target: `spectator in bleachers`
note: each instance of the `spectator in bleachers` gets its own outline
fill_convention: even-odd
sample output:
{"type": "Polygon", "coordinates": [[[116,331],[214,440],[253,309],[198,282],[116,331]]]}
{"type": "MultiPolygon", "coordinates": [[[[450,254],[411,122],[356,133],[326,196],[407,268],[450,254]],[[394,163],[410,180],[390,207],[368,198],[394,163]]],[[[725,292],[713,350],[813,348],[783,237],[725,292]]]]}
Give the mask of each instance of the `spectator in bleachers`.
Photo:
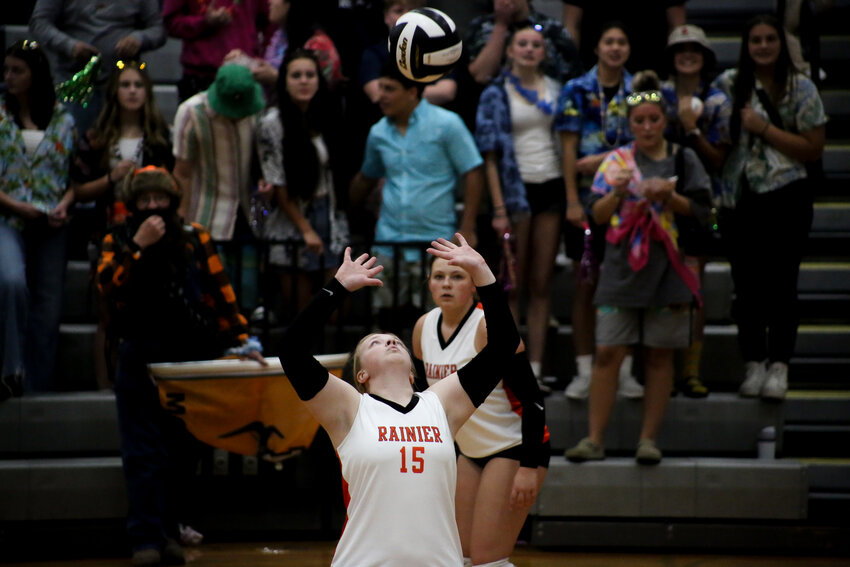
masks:
{"type": "Polygon", "coordinates": [[[283,240],[303,240],[303,247],[273,246],[270,252],[270,264],[283,268],[281,276],[281,288],[286,306],[296,304],[298,312],[316,291],[314,287],[327,281],[338,266],[340,256],[349,239],[345,212],[338,207],[337,190],[347,190],[349,180],[341,169],[341,109],[329,92],[313,51],[298,49],[288,52],[281,65],[278,86],[278,106],[270,108],[259,119],[257,146],[265,186],[260,190],[272,194],[277,207],[266,220],[263,235],[268,238],[283,240]],[[297,298],[290,298],[293,277],[297,279],[297,298]]]}
{"type": "Polygon", "coordinates": [[[311,49],[319,61],[321,71],[329,88],[334,91],[343,79],[340,55],[331,39],[325,31],[323,26],[318,24],[318,11],[315,3],[311,0],[269,0],[269,11],[270,27],[274,29],[264,47],[263,57],[251,57],[240,49],[235,49],[226,55],[225,62],[241,62],[247,64],[251,69],[255,79],[263,85],[270,105],[275,103],[275,88],[278,82],[278,69],[288,49],[311,49]]]}
{"type": "Polygon", "coordinates": [[[632,92],[627,98],[629,123],[636,141],[611,152],[605,159],[594,177],[590,209],[597,223],[608,226],[606,250],[594,299],[597,310],[596,337],[597,345],[590,390],[588,414],[589,435],[564,453],[568,459],[577,462],[604,459],[604,434],[616,400],[618,371],[631,345],[641,345],[645,370],[644,415],[635,459],[642,464],[657,464],[663,457],[655,442],[670,398],[674,374],[674,349],[687,347],[690,338],[691,304],[700,297],[698,277],[684,264],[684,255],[675,242],[677,217],[692,216],[705,224],[710,208],[710,180],[694,150],[665,141],[663,134],[666,126],[665,109],[657,75],[652,70],[635,75],[632,92]]]}
{"type": "Polygon", "coordinates": [[[503,67],[505,51],[509,28],[513,24],[527,20],[533,24],[541,26],[541,32],[547,41],[547,53],[542,67],[544,74],[563,83],[581,73],[582,67],[576,47],[567,29],[559,22],[533,9],[530,0],[493,0],[493,14],[476,18],[470,23],[464,46],[469,58],[469,72],[477,83],[486,84],[498,75],[503,67]]]}
{"type": "Polygon", "coordinates": [[[252,57],[240,49],[234,49],[226,55],[224,61],[247,64],[251,70],[254,78],[263,86],[268,105],[276,103],[276,93],[275,89],[278,79],[278,70],[287,50],[289,44],[285,28],[288,14],[291,6],[290,0],[269,0],[269,29],[274,28],[264,46],[262,56],[252,57]]]}
{"type": "Polygon", "coordinates": [[[245,65],[225,64],[218,71],[215,80],[208,90],[196,94],[178,106],[174,123],[174,173],[184,194],[179,213],[188,221],[203,225],[218,243],[231,277],[235,280],[240,302],[246,309],[256,307],[257,291],[256,250],[251,243],[257,235],[252,210],[252,201],[255,182],[251,164],[255,149],[256,115],[266,106],[262,88],[245,65]]]}
{"type": "Polygon", "coordinates": [[[263,362],[260,345],[247,335],[247,323],[237,309],[234,294],[208,233],[197,224],[187,225],[176,215],[181,193],[173,177],[163,168],[148,166],[125,175],[123,189],[130,215],[127,221],[113,228],[104,238],[98,269],[98,287],[110,306],[117,334],[121,338],[115,385],[122,458],[128,501],[127,528],[135,566],[182,565],[185,561],[179,542],[178,517],[186,513],[180,507],[188,489],[188,478],[196,461],[195,445],[181,421],[161,407],[157,389],[146,370],[149,363],[214,359],[228,352],[263,362]]]}
{"type": "Polygon", "coordinates": [[[162,14],[169,35],[184,40],[180,61],[183,67],[183,75],[178,84],[179,97],[182,102],[199,92],[207,90],[214,81],[218,69],[222,64],[226,55],[235,49],[239,49],[250,57],[257,57],[260,53],[259,31],[265,28],[269,13],[268,0],[243,0],[220,5],[214,2],[197,2],[190,0],[164,0],[162,14]]]}
{"type": "Polygon", "coordinates": [[[799,269],[813,216],[813,194],[816,190],[807,177],[806,164],[821,159],[824,147],[826,118],[822,101],[813,82],[795,68],[791,61],[782,27],[773,16],[765,15],[750,19],[743,34],[738,67],[720,74],[715,84],[727,93],[733,103],[730,127],[733,146],[722,172],[723,203],[727,219],[721,226],[723,237],[729,241],[728,249],[736,295],[734,310],[742,356],[745,362],[745,379],[740,388],[741,396],[783,400],[787,391],[788,364],[794,351],[799,320],[797,286],[799,269]]]}
{"type": "MultiPolygon", "coordinates": [[[[78,223],[81,216],[94,253],[97,252],[107,227],[123,222],[126,212],[123,196],[116,195],[115,188],[128,173],[139,167],[154,165],[173,170],[174,158],[171,151],[170,131],[155,103],[152,82],[143,63],[136,61],[119,61],[106,86],[105,103],[94,126],[80,141],[72,175],[77,202],[95,201],[94,209],[77,209],[78,223]]],[[[112,371],[109,362],[115,357],[103,354],[114,353],[115,344],[107,339],[108,316],[102,298],[99,302],[99,322],[94,345],[95,374],[98,386],[103,389],[110,387],[112,371]]]]}
{"type": "MultiPolygon", "coordinates": [[[[598,167],[611,151],[633,139],[627,120],[626,96],[631,89],[632,76],[625,68],[632,46],[621,22],[608,22],[602,28],[596,42],[597,62],[588,73],[568,82],[560,93],[555,127],[561,135],[563,170],[567,198],[566,221],[564,235],[566,254],[572,260],[575,283],[572,311],[573,338],[577,373],[565,390],[566,397],[583,400],[588,396],[595,345],[593,295],[596,288],[595,269],[589,257],[591,250],[595,264],[602,261],[605,250],[605,227],[596,225],[585,209],[591,193],[590,186],[598,167]],[[588,243],[585,231],[590,231],[588,243]]],[[[626,355],[620,373],[620,392],[627,397],[639,399],[644,391],[632,375],[631,355],[626,355]]]]}
{"type": "Polygon", "coordinates": [[[99,113],[103,99],[103,86],[118,59],[139,59],[142,53],[162,46],[167,41],[158,0],[123,0],[119,2],[105,2],[101,0],[37,0],[29,25],[32,34],[49,51],[56,55],[57,66],[55,77],[57,82],[67,81],[88,62],[93,55],[100,54],[102,58],[102,66],[97,88],[85,106],[75,103],[68,105],[74,115],[80,137],[87,131],[99,113]]]}
{"type": "Polygon", "coordinates": [[[154,100],[153,84],[143,62],[133,61],[119,61],[107,84],[105,103],[93,128],[89,129],[80,141],[74,172],[74,192],[78,202],[97,200],[99,212],[93,232],[99,232],[101,237],[106,226],[122,222],[126,211],[120,196],[115,193],[114,188],[123,181],[124,176],[135,168],[152,165],[173,169],[174,159],[171,150],[170,131],[154,100]]]}
{"type": "Polygon", "coordinates": [[[265,106],[262,90],[246,66],[235,64],[225,64],[219,69],[214,82],[209,89],[192,96],[178,107],[174,124],[174,173],[183,192],[180,213],[187,221],[196,222],[207,228],[215,240],[231,240],[241,231],[250,231],[248,220],[250,212],[251,162],[255,139],[256,116],[265,106]]]}
{"type": "MultiPolygon", "coordinates": [[[[349,92],[347,101],[350,126],[354,133],[355,139],[362,140],[364,146],[370,128],[382,117],[379,101],[381,94],[379,81],[383,67],[390,58],[387,42],[387,33],[395,24],[399,17],[411,10],[425,5],[424,0],[383,0],[384,37],[364,49],[360,60],[358,80],[356,86],[358,92],[349,92]]],[[[368,242],[373,234],[380,204],[380,194],[381,188],[380,183],[368,198],[362,213],[351,218],[352,233],[354,237],[368,242]]],[[[449,107],[458,94],[458,84],[455,70],[437,81],[425,86],[422,97],[432,104],[449,107]]]]}
{"type": "MultiPolygon", "coordinates": [[[[455,186],[462,181],[464,205],[460,229],[469,242],[474,242],[476,217],[483,192],[482,160],[471,134],[457,114],[431,104],[422,98],[423,85],[409,80],[402,75],[393,61],[388,61],[379,80],[381,92],[380,104],[384,117],[371,128],[361,169],[352,182],[351,199],[354,206],[359,206],[382,178],[386,179],[382,192],[382,202],[374,240],[388,242],[430,241],[438,237],[451,237],[456,227],[455,186]]],[[[403,257],[399,262],[401,274],[389,269],[382,274],[388,281],[398,280],[399,305],[419,310],[417,288],[421,289],[424,276],[420,269],[420,255],[418,250],[409,248],[402,251],[403,257]]],[[[374,294],[373,307],[388,316],[397,316],[390,313],[392,286],[385,286],[382,294],[374,294]]],[[[374,249],[384,267],[392,268],[392,247],[384,245],[374,249]]],[[[379,324],[385,328],[398,328],[394,321],[382,321],[379,315],[379,324]]]]}
{"type": "Polygon", "coordinates": [[[664,50],[666,46],[666,38],[672,29],[686,23],[686,13],[685,0],[653,0],[641,2],[632,0],[563,0],[563,21],[579,50],[580,56],[585,65],[591,65],[596,58],[596,45],[592,40],[597,37],[604,23],[614,18],[629,25],[627,32],[631,41],[632,49],[628,64],[630,70],[653,69],[658,72],[663,72],[664,50]]]}
{"type": "MultiPolygon", "coordinates": [[[[731,144],[729,136],[729,120],[731,113],[731,102],[724,92],[711,84],[714,74],[716,58],[701,27],[684,25],[674,29],[668,38],[667,61],[669,79],[663,83],[661,88],[667,108],[667,139],[680,145],[691,147],[697,154],[712,179],[713,199],[720,199],[719,174],[731,144]]],[[[710,392],[699,376],[705,321],[705,309],[699,306],[694,313],[693,341],[683,354],[682,373],[677,389],[687,397],[703,398],[710,392]]],[[[680,226],[679,244],[688,256],[687,263],[692,266],[695,261],[700,281],[704,281],[706,263],[709,255],[721,253],[710,230],[691,230],[692,225],[680,226]]]]}
{"type": "Polygon", "coordinates": [[[22,384],[27,391],[48,391],[55,388],[54,369],[59,335],[68,234],[68,208],[73,202],[73,192],[68,189],[70,169],[76,141],[74,119],[64,106],[56,101],[51,72],[46,54],[34,40],[20,40],[6,50],[4,62],[4,81],[7,89],[0,99],[0,364],[0,399],[21,394],[22,384]]]}
{"type": "Polygon", "coordinates": [[[559,146],[553,127],[561,83],[543,74],[542,65],[546,55],[546,40],[540,29],[529,22],[522,22],[513,26],[506,53],[507,67],[495,82],[482,92],[477,114],[475,138],[485,161],[485,169],[493,210],[492,226],[501,241],[507,234],[515,239],[516,281],[511,282],[510,302],[516,321],[521,317],[520,305],[527,292],[527,346],[530,363],[536,377],[540,377],[550,312],[552,277],[566,205],[559,146]]]}

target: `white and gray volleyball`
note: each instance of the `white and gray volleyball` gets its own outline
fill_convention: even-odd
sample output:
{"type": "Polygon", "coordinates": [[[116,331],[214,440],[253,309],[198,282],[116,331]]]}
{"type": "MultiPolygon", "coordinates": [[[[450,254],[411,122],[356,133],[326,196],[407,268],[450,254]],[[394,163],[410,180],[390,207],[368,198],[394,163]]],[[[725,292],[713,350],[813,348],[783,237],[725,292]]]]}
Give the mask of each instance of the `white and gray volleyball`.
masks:
{"type": "Polygon", "coordinates": [[[410,11],[400,17],[390,32],[388,42],[388,49],[402,75],[414,81],[427,83],[435,81],[446,75],[459,60],[462,52],[462,43],[453,20],[443,12],[432,8],[419,8],[410,11]]]}

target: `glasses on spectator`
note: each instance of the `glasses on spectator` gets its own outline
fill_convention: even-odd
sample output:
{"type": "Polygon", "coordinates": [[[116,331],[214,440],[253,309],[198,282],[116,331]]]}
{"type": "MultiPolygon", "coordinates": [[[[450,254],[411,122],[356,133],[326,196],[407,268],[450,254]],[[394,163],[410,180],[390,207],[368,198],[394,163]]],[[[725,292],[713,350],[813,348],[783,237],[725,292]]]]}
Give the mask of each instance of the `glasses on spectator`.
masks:
{"type": "Polygon", "coordinates": [[[643,91],[629,94],[626,99],[627,106],[633,107],[646,102],[655,103],[657,104],[661,102],[662,98],[660,91],[643,91]]]}
{"type": "Polygon", "coordinates": [[[24,39],[21,48],[24,50],[34,50],[40,48],[40,46],[38,42],[34,40],[32,40],[24,39]]]}
{"type": "Polygon", "coordinates": [[[123,70],[126,68],[136,69],[143,70],[146,66],[146,62],[134,61],[136,60],[128,61],[119,60],[116,62],[116,66],[119,70],[123,70]]]}

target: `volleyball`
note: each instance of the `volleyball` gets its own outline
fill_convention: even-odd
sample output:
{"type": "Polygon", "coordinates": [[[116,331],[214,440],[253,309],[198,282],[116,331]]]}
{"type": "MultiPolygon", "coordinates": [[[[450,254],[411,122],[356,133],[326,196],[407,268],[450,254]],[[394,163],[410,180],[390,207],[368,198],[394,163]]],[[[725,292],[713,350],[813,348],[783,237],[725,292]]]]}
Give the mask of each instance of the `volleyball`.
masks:
{"type": "Polygon", "coordinates": [[[414,81],[426,83],[435,81],[447,74],[460,58],[462,51],[462,42],[457,32],[456,25],[450,17],[441,11],[431,8],[419,8],[410,11],[400,17],[390,32],[388,43],[388,49],[402,75],[414,81]]]}

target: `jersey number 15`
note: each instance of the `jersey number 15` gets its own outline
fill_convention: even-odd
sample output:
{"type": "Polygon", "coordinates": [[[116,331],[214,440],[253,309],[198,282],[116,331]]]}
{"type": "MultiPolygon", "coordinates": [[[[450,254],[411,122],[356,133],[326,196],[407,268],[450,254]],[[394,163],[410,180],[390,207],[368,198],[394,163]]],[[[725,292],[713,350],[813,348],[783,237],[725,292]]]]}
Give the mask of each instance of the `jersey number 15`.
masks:
{"type": "MultiPolygon", "coordinates": [[[[424,468],[424,460],[423,455],[425,447],[421,446],[411,446],[410,457],[411,463],[410,472],[417,473],[422,473],[424,468]]],[[[400,473],[408,473],[407,460],[407,447],[403,446],[400,450],[401,456],[401,464],[400,473]]]]}

